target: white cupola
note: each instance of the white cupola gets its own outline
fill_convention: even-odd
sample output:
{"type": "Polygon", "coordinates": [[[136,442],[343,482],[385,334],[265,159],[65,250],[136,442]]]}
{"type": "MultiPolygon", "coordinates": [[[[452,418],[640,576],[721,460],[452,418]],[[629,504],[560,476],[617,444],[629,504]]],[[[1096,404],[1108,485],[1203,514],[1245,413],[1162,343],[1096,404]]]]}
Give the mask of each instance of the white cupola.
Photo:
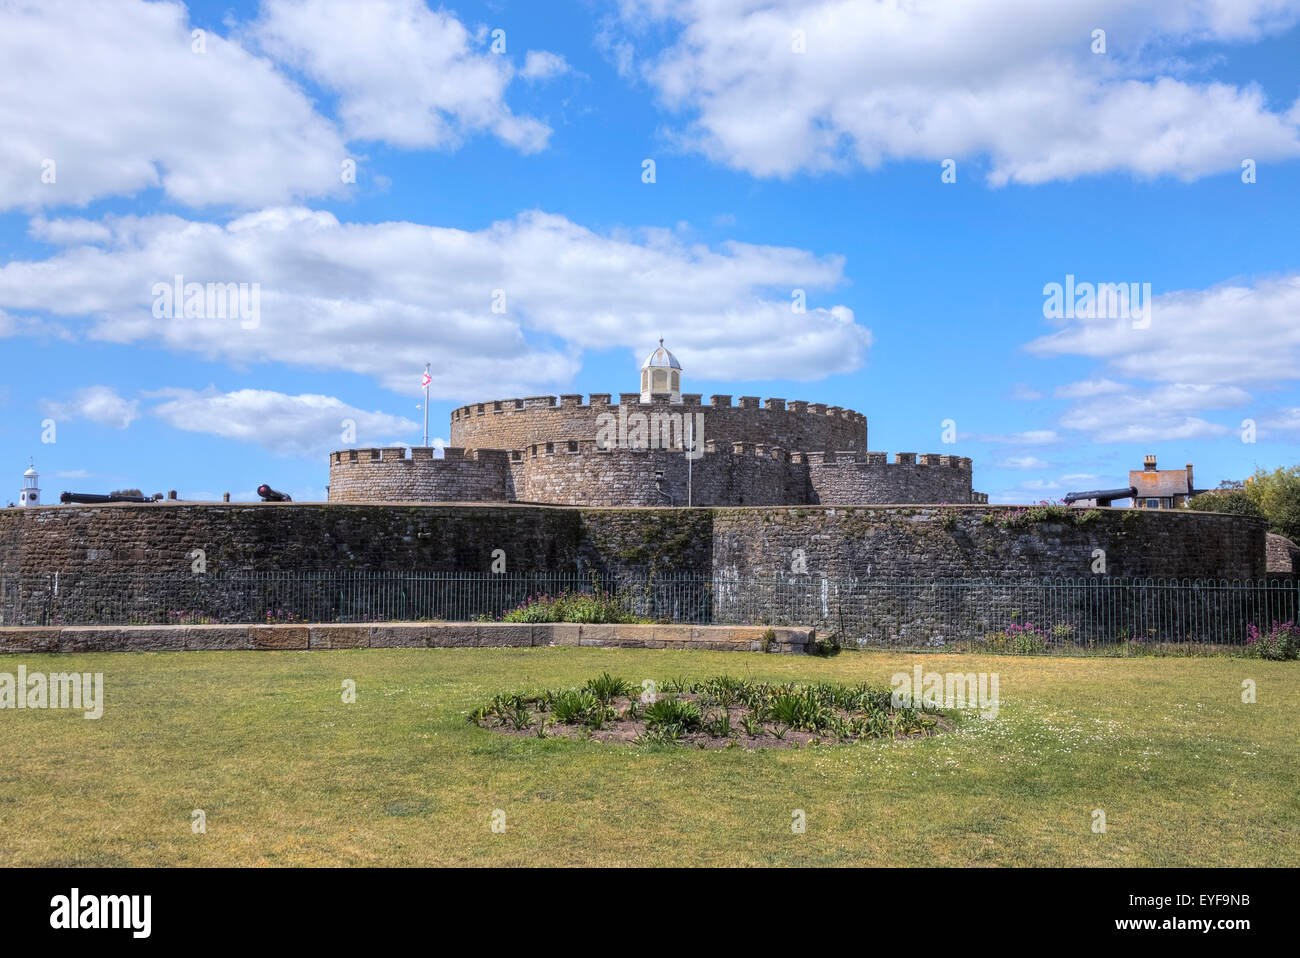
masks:
{"type": "Polygon", "coordinates": [[[649,355],[641,366],[641,402],[650,402],[653,393],[670,393],[670,401],[676,403],[681,402],[681,365],[673,354],[663,346],[663,340],[661,336],[658,348],[649,355]]]}
{"type": "Polygon", "coordinates": [[[29,460],[30,465],[23,475],[23,486],[20,492],[19,505],[23,507],[40,505],[39,475],[34,467],[34,462],[29,460]]]}

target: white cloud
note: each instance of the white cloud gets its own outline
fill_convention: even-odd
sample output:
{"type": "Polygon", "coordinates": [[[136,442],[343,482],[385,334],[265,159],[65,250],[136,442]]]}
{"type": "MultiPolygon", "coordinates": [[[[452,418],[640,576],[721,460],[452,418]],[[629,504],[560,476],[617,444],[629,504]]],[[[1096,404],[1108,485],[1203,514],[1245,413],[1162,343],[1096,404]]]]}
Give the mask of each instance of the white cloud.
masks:
{"type": "Polygon", "coordinates": [[[519,74],[521,78],[531,81],[540,81],[556,77],[570,72],[570,68],[566,60],[563,56],[546,51],[528,51],[525,57],[524,65],[519,74]]]}
{"type": "MultiPolygon", "coordinates": [[[[721,380],[778,378],[812,380],[856,370],[864,361],[872,336],[843,305],[816,306],[817,294],[843,284],[843,259],[796,249],[729,242],[714,248],[686,243],[664,230],[626,230],[603,236],[556,215],[533,211],[474,232],[408,223],[340,224],[331,213],[281,207],[247,215],[223,225],[168,216],[104,218],[112,240],[68,248],[41,262],[11,262],[0,268],[0,309],[65,318],[81,335],[121,343],[143,342],[233,363],[276,362],[369,375],[393,390],[414,393],[425,362],[433,359],[434,396],[459,400],[529,395],[571,383],[584,349],[628,349],[638,364],[660,334],[683,362],[685,374],[721,380]],[[152,314],[154,284],[171,282],[178,273],[191,283],[259,283],[261,323],[254,329],[216,318],[158,319],[152,314]],[[793,316],[789,296],[794,287],[808,290],[808,312],[793,316]],[[495,289],[504,291],[504,313],[491,312],[495,289]]],[[[59,224],[46,223],[46,235],[60,235],[59,224]]]]}
{"type": "Polygon", "coordinates": [[[690,118],[677,137],[682,146],[764,178],[860,165],[872,168],[891,160],[987,159],[990,183],[1037,183],[1119,171],[1142,177],[1169,175],[1186,180],[1238,168],[1243,157],[1276,160],[1300,156],[1300,109],[1272,113],[1258,88],[1183,79],[1189,68],[1176,54],[1194,45],[1252,42],[1287,28],[1296,21],[1297,5],[1289,0],[1093,0],[1087,3],[1025,3],[1021,0],[918,0],[904,4],[845,0],[625,0],[620,6],[624,30],[606,30],[599,45],[625,69],[631,69],[635,44],[651,57],[641,68],[665,104],[690,118]],[[647,22],[679,28],[671,47],[657,52],[644,50],[662,31],[645,29],[647,22]],[[1091,32],[1100,25],[1109,31],[1106,55],[1090,53],[1091,32]],[[795,52],[795,31],[802,31],[807,52],[795,52]]]}
{"type": "Polygon", "coordinates": [[[41,405],[46,415],[58,421],[85,420],[110,428],[125,429],[139,416],[138,401],[124,399],[112,387],[98,385],[78,389],[68,401],[42,400],[41,405]]]}
{"type": "Polygon", "coordinates": [[[109,0],[85,3],[68,0],[22,0],[0,6],[0,128],[0,209],[86,203],[96,198],[158,188],[170,199],[193,206],[216,204],[254,205],[341,192],[340,165],[347,152],[334,124],[317,114],[304,94],[269,63],[210,30],[205,37],[206,53],[192,52],[191,25],[183,4],[109,0]],[[43,162],[53,160],[54,183],[42,182],[43,162]]]}
{"type": "Polygon", "coordinates": [[[1156,297],[1151,306],[1150,327],[1134,330],[1130,321],[1098,319],[1075,320],[1061,330],[1030,342],[1026,348],[1039,356],[1082,355],[1106,361],[1107,367],[1125,376],[1161,382],[1251,384],[1285,383],[1300,378],[1300,274],[1262,280],[1254,285],[1223,285],[1204,290],[1177,291],[1156,297]]]}
{"type": "Polygon", "coordinates": [[[82,479],[92,477],[92,473],[84,469],[76,469],[78,470],[60,471],[54,474],[56,478],[71,479],[82,479]]]}
{"type": "Polygon", "coordinates": [[[1040,470],[1048,467],[1048,463],[1036,457],[1030,456],[1023,456],[1021,457],[1010,457],[997,461],[996,465],[1001,468],[1015,469],[1020,470],[1038,469],[1040,470]]]}
{"type": "Polygon", "coordinates": [[[1067,384],[1056,388],[1053,393],[1054,398],[1065,399],[1076,399],[1110,395],[1122,392],[1127,388],[1123,384],[1106,379],[1083,381],[1067,384]]]}
{"type": "Polygon", "coordinates": [[[1078,403],[1063,414],[1059,423],[1063,428],[1083,431],[1095,442],[1142,442],[1212,438],[1225,435],[1234,430],[1194,415],[1201,410],[1237,407],[1250,401],[1250,395],[1238,387],[1185,384],[1172,384],[1151,389],[1129,388],[1123,392],[1109,395],[1103,401],[1078,403]]]}
{"type": "MultiPolygon", "coordinates": [[[[503,99],[514,72],[506,55],[489,52],[486,33],[476,38],[451,12],[430,10],[423,0],[368,0],[360,5],[352,0],[264,0],[261,17],[250,30],[262,48],[338,95],[338,115],[350,139],[385,142],[406,147],[454,148],[469,133],[488,132],[526,153],[543,149],[551,130],[538,119],[514,115],[503,99]]],[[[552,75],[564,58],[536,50],[527,56],[524,69],[530,80],[552,75]]]]}
{"type": "Polygon", "coordinates": [[[314,394],[290,395],[266,390],[244,389],[223,394],[211,388],[203,392],[184,389],[159,390],[149,395],[166,398],[149,410],[150,414],[179,429],[257,444],[281,455],[312,456],[351,446],[381,446],[403,441],[419,441],[419,425],[411,420],[376,411],[367,411],[349,405],[334,397],[314,394]],[[355,440],[344,440],[345,419],[355,424],[355,440]]]}
{"type": "Polygon", "coordinates": [[[1060,437],[1055,430],[1045,429],[1038,429],[1009,434],[978,434],[971,437],[975,441],[994,443],[1007,446],[1028,446],[1047,445],[1059,441],[1060,437]]]}

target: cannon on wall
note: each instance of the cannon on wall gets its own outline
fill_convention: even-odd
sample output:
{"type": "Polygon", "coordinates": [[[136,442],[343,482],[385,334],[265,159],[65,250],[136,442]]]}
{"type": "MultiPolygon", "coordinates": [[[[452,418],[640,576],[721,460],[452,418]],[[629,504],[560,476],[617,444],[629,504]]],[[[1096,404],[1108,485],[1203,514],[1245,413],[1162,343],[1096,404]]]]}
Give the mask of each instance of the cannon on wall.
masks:
{"type": "Polygon", "coordinates": [[[264,502],[291,502],[292,500],[288,494],[277,491],[266,484],[260,484],[257,489],[258,494],[264,502]]]}
{"type": "Polygon", "coordinates": [[[150,497],[112,494],[94,494],[65,492],[60,495],[60,503],[96,504],[103,503],[148,503],[156,501],[150,497]]]}

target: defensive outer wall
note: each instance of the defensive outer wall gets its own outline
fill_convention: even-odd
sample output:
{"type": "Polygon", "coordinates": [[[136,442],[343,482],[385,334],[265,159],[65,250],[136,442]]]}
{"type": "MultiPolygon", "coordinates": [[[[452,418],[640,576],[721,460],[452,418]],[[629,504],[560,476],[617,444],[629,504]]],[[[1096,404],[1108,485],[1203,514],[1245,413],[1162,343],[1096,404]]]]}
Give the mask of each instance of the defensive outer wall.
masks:
{"type": "Polygon", "coordinates": [[[0,576],[60,574],[69,580],[107,573],[190,574],[192,550],[203,549],[209,572],[355,570],[489,572],[494,549],[505,550],[509,572],[618,571],[645,570],[733,577],[790,575],[793,550],[803,550],[809,575],[925,581],[965,578],[1089,577],[1095,548],[1105,549],[1110,577],[1259,578],[1266,574],[1265,522],[1253,518],[1209,513],[1097,509],[1065,519],[1009,524],[1005,507],[817,507],[684,509],[586,508],[515,505],[280,503],[214,504],[59,505],[0,511],[0,576]]]}
{"type": "MultiPolygon", "coordinates": [[[[1178,511],[1089,509],[1030,522],[999,506],[909,507],[586,508],[501,504],[180,503],[41,507],[0,511],[0,594],[0,625],[59,623],[40,614],[54,588],[62,623],[97,622],[100,608],[129,606],[129,621],[165,621],[179,583],[190,582],[219,622],[244,620],[220,610],[241,608],[240,588],[225,578],[243,572],[371,571],[490,573],[494,550],[504,550],[507,572],[599,572],[610,583],[625,575],[691,573],[703,575],[696,597],[713,623],[752,625],[758,622],[812,626],[821,631],[845,630],[849,640],[928,643],[952,628],[942,613],[945,580],[1089,579],[1098,548],[1105,552],[1109,576],[1190,579],[1258,579],[1266,575],[1265,523],[1248,517],[1178,511]],[[207,581],[192,572],[191,557],[196,548],[205,552],[207,581]],[[902,592],[863,593],[890,582],[906,584],[902,592]],[[844,624],[840,594],[858,617],[844,624]],[[765,606],[761,598],[773,581],[782,583],[765,606]]],[[[1039,621],[1064,614],[986,580],[958,589],[962,608],[987,620],[1013,613],[1039,621]]],[[[1244,635],[1245,619],[1233,626],[1244,635]]]]}

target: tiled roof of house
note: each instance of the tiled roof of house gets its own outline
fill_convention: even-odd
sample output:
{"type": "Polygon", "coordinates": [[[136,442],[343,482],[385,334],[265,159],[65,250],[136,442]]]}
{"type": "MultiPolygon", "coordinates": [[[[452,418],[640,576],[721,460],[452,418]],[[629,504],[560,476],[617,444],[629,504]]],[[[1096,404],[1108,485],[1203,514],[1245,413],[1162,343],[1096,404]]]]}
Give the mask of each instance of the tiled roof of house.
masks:
{"type": "Polygon", "coordinates": [[[1177,495],[1189,495],[1192,491],[1189,485],[1186,469],[1153,471],[1133,470],[1129,473],[1130,483],[1136,491],[1137,496],[1141,498],[1156,497],[1169,497],[1177,495]]]}

